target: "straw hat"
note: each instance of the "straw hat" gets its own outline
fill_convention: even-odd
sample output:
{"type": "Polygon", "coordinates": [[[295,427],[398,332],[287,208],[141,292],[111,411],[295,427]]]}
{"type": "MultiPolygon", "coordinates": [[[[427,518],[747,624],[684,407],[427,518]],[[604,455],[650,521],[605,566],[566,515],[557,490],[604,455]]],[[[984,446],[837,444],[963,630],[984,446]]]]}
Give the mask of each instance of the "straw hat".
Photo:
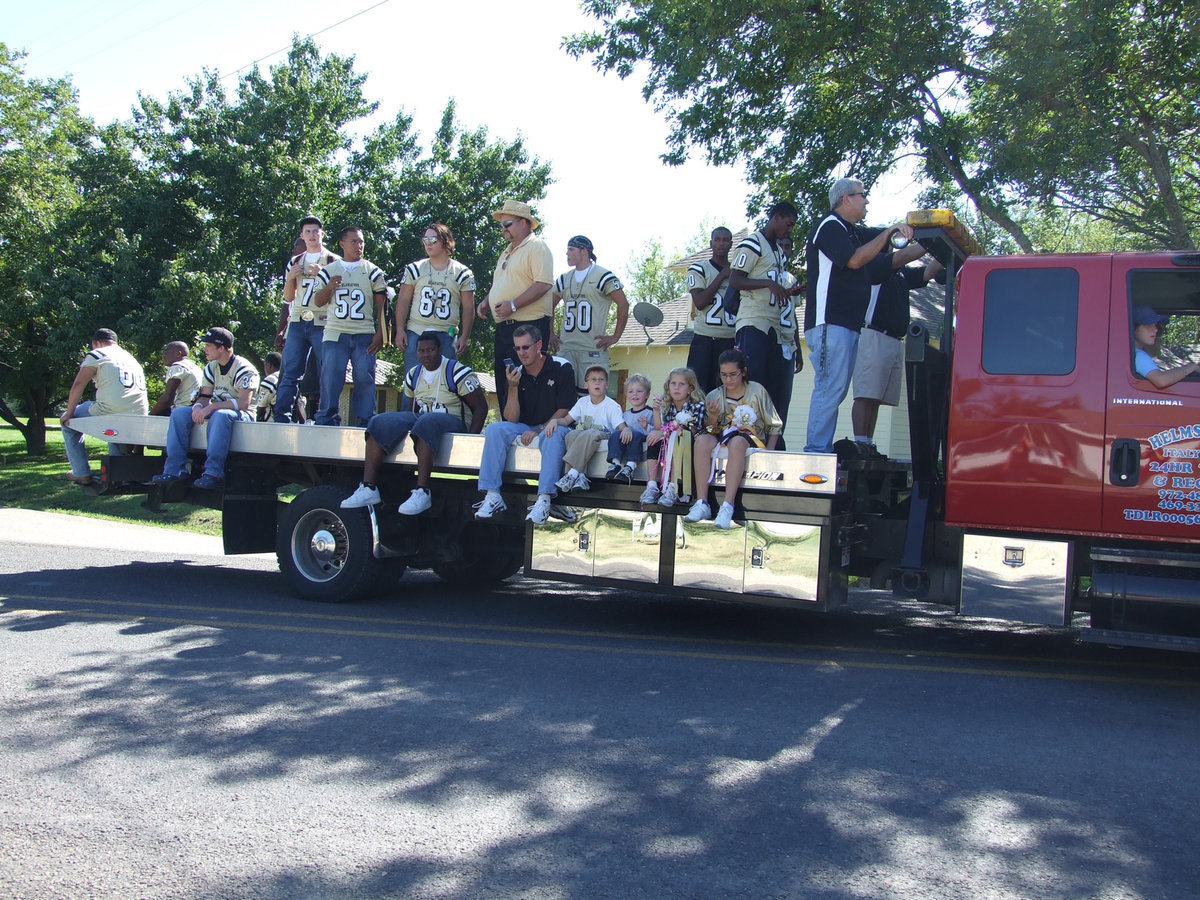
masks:
{"type": "Polygon", "coordinates": [[[529,204],[515,200],[506,200],[501,209],[492,212],[492,217],[498,221],[514,216],[530,220],[531,228],[536,230],[540,226],[540,222],[533,212],[529,204]]]}

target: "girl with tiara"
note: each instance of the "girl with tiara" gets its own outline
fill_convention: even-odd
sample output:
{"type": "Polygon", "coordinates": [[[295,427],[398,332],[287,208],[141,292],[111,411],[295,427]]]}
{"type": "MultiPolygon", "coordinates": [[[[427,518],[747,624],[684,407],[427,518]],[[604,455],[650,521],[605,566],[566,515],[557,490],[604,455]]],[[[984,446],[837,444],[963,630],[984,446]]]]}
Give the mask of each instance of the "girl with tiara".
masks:
{"type": "Polygon", "coordinates": [[[643,504],[658,502],[661,506],[672,507],[678,502],[689,503],[693,492],[693,445],[695,436],[703,430],[706,420],[705,397],[699,388],[696,373],[689,368],[680,367],[670,370],[664,388],[664,395],[655,401],[655,428],[647,437],[648,445],[659,447],[662,490],[660,495],[653,466],[649,469],[650,480],[641,498],[643,504]]]}

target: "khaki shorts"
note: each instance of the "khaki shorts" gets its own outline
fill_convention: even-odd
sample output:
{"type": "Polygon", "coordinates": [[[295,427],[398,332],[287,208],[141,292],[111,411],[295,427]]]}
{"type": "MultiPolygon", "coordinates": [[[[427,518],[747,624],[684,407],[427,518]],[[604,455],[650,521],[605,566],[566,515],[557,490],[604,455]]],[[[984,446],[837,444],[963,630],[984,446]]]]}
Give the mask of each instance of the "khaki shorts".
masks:
{"type": "Polygon", "coordinates": [[[903,380],[903,366],[904,350],[903,341],[870,328],[864,328],[860,334],[853,377],[853,397],[876,400],[886,405],[895,406],[899,404],[903,380]]]}
{"type": "Polygon", "coordinates": [[[553,355],[563,358],[569,361],[575,373],[576,387],[582,392],[586,392],[585,379],[587,369],[594,366],[601,366],[609,372],[609,351],[596,349],[588,350],[575,347],[562,347],[553,355]]]}

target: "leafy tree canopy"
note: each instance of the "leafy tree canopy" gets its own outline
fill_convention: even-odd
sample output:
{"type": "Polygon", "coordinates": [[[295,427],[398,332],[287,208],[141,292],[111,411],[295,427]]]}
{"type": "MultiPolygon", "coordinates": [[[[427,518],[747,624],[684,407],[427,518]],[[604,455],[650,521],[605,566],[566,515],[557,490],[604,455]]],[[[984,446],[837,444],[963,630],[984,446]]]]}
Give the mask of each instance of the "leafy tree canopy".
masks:
{"type": "MultiPolygon", "coordinates": [[[[114,327],[124,345],[152,368],[163,343],[175,339],[190,341],[211,324],[232,328],[240,351],[258,362],[271,346],[279,317],[283,269],[303,216],[314,212],[326,223],[331,249],[342,225],[363,227],[369,257],[396,283],[404,264],[422,256],[419,234],[430,221],[443,221],[457,234],[457,257],[476,271],[479,291],[486,291],[503,239],[489,214],[507,197],[539,200],[550,181],[549,167],[530,155],[520,140],[505,142],[458,126],[451,102],[426,148],[405,112],[368,129],[378,105],[364,95],[365,76],[355,72],[352,58],[322,54],[312,41],[295,39],[286,60],[266,73],[251,71],[228,93],[216,73],[206,72],[163,100],[142,96],[131,120],[97,129],[79,115],[69,83],[29,81],[0,44],[0,116],[4,153],[0,157],[0,284],[4,337],[20,332],[12,369],[0,370],[0,417],[25,429],[31,453],[44,448],[44,419],[65,397],[90,333],[98,326],[114,327]]],[[[477,327],[478,343],[487,342],[491,322],[477,327]]]]}
{"type": "Polygon", "coordinates": [[[1027,253],[1037,248],[1020,223],[1020,209],[1031,204],[1078,210],[1111,222],[1130,244],[1191,248],[1200,234],[1200,105],[1196,104],[1200,50],[1200,5],[1183,0],[1152,4],[1130,0],[907,0],[870,5],[834,0],[732,0],[717,5],[701,0],[584,0],[584,7],[602,27],[566,39],[568,53],[591,56],[598,70],[645,78],[644,95],[668,115],[673,126],[664,160],[678,164],[696,147],[715,162],[743,161],[758,192],[756,207],[772,196],[792,197],[812,217],[825,210],[831,174],[855,173],[870,185],[908,152],[919,155],[925,175],[948,198],[965,197],[1027,253]]]}

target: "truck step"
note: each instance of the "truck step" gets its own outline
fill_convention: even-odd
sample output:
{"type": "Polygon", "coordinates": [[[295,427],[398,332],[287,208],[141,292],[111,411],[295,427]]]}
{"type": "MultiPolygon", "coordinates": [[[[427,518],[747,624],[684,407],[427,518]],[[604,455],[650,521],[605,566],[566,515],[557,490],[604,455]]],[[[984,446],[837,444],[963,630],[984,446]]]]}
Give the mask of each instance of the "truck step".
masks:
{"type": "Polygon", "coordinates": [[[1173,650],[1188,652],[1200,652],[1200,638],[1186,636],[1158,634],[1103,628],[1082,628],[1080,634],[1083,642],[1119,646],[1125,646],[1173,650]]]}

